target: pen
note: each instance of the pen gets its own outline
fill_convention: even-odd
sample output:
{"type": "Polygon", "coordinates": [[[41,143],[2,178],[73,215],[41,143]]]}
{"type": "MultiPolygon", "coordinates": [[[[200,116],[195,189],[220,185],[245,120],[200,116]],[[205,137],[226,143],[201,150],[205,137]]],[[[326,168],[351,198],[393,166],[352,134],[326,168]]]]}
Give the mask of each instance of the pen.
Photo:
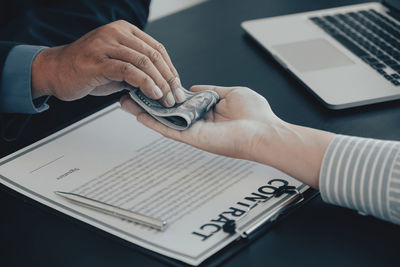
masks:
{"type": "Polygon", "coordinates": [[[75,203],[82,206],[96,210],[103,213],[134,222],[148,226],[156,229],[162,231],[165,227],[167,222],[157,218],[153,218],[145,215],[128,210],[113,206],[106,203],[89,198],[78,194],[58,191],[54,191],[55,194],[75,203]]]}

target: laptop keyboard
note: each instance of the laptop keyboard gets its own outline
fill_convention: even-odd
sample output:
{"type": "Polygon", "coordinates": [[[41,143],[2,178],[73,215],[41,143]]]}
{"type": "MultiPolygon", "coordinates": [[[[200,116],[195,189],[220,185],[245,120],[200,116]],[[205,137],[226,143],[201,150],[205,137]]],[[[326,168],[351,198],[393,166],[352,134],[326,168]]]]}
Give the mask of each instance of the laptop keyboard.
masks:
{"type": "Polygon", "coordinates": [[[392,19],[381,14],[372,9],[355,12],[351,12],[311,18],[309,19],[312,21],[353,53],[359,57],[395,86],[400,86],[400,25],[392,19]]]}

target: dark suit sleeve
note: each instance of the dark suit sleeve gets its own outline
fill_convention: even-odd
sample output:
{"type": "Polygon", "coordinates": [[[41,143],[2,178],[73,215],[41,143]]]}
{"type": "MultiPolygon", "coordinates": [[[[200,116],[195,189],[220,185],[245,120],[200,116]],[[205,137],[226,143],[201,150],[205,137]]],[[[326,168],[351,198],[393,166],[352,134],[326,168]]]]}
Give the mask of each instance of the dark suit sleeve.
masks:
{"type": "Polygon", "coordinates": [[[122,19],[127,21],[143,29],[147,21],[150,1],[148,0],[69,0],[57,1],[53,0],[41,5],[25,11],[22,17],[18,17],[8,23],[3,31],[3,39],[34,45],[54,46],[67,44],[77,39],[88,32],[98,27],[111,22],[122,19]]]}
{"type": "Polygon", "coordinates": [[[6,59],[9,52],[13,47],[17,45],[17,43],[15,42],[8,42],[0,41],[0,70],[2,70],[6,59]]]}
{"type": "MultiPolygon", "coordinates": [[[[1,41],[0,44],[0,80],[2,76],[2,72],[6,58],[11,49],[15,46],[18,45],[16,42],[9,42],[1,41]]],[[[13,116],[9,114],[0,114],[0,131],[1,137],[3,140],[7,140],[8,138],[6,131],[7,128],[17,119],[16,116],[13,116]]]]}

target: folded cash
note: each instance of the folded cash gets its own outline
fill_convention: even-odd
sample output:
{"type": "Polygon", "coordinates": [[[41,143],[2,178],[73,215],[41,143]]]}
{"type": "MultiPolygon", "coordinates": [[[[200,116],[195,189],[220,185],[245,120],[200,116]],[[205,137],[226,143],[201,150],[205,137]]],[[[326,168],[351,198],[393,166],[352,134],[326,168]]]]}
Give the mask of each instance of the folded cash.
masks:
{"type": "Polygon", "coordinates": [[[168,127],[178,130],[184,130],[188,128],[196,121],[202,118],[205,114],[207,112],[216,105],[219,100],[219,96],[216,92],[209,90],[198,92],[192,92],[185,90],[184,91],[186,95],[186,101],[169,108],[162,106],[157,100],[153,100],[147,97],[138,89],[131,89],[130,94],[131,98],[153,117],[168,127]]]}

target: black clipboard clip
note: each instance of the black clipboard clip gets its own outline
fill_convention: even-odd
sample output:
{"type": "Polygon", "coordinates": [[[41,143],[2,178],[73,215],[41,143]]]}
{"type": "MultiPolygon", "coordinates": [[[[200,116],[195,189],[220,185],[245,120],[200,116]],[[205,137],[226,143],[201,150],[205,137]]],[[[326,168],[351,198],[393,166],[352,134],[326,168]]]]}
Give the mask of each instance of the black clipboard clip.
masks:
{"type": "Polygon", "coordinates": [[[237,229],[237,224],[250,213],[251,207],[248,208],[242,217],[237,220],[227,220],[222,228],[224,232],[231,234],[238,233],[243,239],[248,238],[249,235],[265,223],[269,221],[273,221],[280,215],[285,211],[296,206],[300,203],[305,199],[303,195],[295,186],[284,185],[277,188],[270,197],[262,200],[257,201],[255,205],[263,204],[264,203],[271,199],[280,197],[284,194],[293,195],[293,197],[287,199],[283,205],[278,207],[273,210],[266,216],[252,224],[245,231],[241,231],[237,229]]]}

